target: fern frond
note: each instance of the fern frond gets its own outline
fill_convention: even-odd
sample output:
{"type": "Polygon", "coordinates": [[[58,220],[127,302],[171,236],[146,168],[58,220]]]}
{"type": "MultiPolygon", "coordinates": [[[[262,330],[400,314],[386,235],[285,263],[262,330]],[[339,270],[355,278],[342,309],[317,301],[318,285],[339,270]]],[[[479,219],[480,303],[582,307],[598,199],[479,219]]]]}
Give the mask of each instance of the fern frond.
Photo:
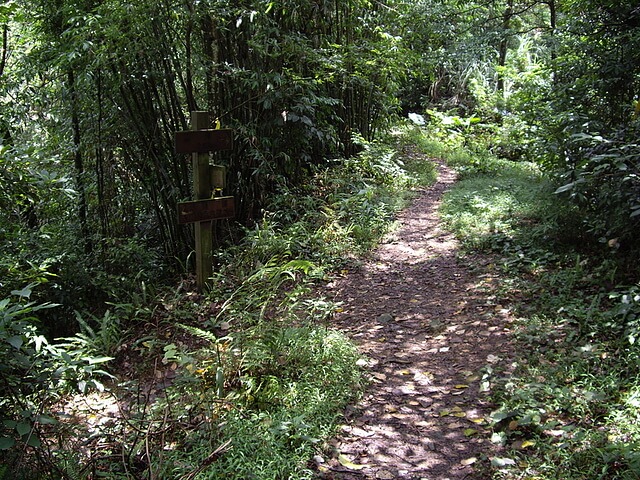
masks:
{"type": "Polygon", "coordinates": [[[217,344],[219,342],[219,338],[213,333],[202,329],[197,327],[182,324],[178,323],[177,326],[181,328],[191,334],[197,337],[210,342],[213,344],[217,344]]]}

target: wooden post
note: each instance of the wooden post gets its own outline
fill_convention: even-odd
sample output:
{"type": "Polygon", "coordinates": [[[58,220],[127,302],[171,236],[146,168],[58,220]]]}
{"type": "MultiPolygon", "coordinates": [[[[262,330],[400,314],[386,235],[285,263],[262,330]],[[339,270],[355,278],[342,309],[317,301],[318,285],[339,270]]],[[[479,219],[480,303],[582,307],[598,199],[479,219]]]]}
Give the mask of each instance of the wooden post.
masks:
{"type": "Polygon", "coordinates": [[[176,132],[175,139],[175,145],[176,153],[192,153],[194,201],[177,203],[178,224],[195,223],[195,238],[196,272],[197,285],[200,290],[208,289],[207,283],[213,274],[212,259],[213,239],[212,220],[235,217],[235,203],[233,197],[213,197],[224,188],[224,167],[209,165],[209,152],[216,151],[229,150],[233,149],[233,133],[230,129],[222,130],[212,130],[208,128],[210,123],[209,112],[193,111],[191,115],[191,131],[176,132]]]}
{"type": "MultiPolygon", "coordinates": [[[[196,278],[197,286],[201,290],[209,289],[206,284],[212,276],[213,272],[212,261],[213,240],[212,229],[212,221],[195,222],[195,228],[196,278]]],[[[197,200],[207,199],[211,197],[211,190],[209,168],[209,153],[192,153],[194,197],[197,200]]],[[[195,131],[208,129],[210,124],[209,112],[200,111],[193,111],[191,114],[191,130],[195,131]]]]}

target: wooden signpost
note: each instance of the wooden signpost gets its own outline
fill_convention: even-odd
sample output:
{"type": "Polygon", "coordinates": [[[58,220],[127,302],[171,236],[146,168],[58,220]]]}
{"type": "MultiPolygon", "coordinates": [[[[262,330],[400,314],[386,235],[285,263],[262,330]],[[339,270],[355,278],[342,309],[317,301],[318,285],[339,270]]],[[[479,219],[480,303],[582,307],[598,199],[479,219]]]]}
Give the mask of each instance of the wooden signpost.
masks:
{"type": "Polygon", "coordinates": [[[191,130],[187,131],[175,132],[175,145],[176,153],[192,153],[194,201],[178,203],[178,224],[195,223],[196,280],[199,289],[204,290],[213,273],[212,260],[213,241],[212,224],[213,220],[235,217],[235,203],[233,197],[214,197],[215,191],[221,191],[224,187],[224,171],[222,167],[209,165],[209,152],[233,149],[233,131],[228,129],[214,130],[209,128],[210,120],[208,112],[194,111],[191,115],[191,130]]]}
{"type": "Polygon", "coordinates": [[[234,197],[226,196],[228,197],[221,197],[180,203],[178,210],[178,223],[182,224],[208,221],[214,219],[234,218],[235,214],[235,202],[234,197]]]}

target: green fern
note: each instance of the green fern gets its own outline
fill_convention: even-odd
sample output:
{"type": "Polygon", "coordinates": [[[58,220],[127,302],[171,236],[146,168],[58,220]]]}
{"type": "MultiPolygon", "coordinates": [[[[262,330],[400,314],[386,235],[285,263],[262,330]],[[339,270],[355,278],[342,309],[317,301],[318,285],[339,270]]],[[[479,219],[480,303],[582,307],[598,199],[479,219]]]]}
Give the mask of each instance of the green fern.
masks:
{"type": "Polygon", "coordinates": [[[89,477],[84,473],[83,474],[84,467],[79,461],[77,457],[71,452],[66,451],[61,457],[59,462],[57,466],[63,473],[65,478],[71,480],[85,480],[89,477]]]}
{"type": "Polygon", "coordinates": [[[202,329],[197,327],[181,324],[175,324],[179,327],[196,337],[209,342],[214,345],[218,344],[219,339],[214,333],[202,329]]]}

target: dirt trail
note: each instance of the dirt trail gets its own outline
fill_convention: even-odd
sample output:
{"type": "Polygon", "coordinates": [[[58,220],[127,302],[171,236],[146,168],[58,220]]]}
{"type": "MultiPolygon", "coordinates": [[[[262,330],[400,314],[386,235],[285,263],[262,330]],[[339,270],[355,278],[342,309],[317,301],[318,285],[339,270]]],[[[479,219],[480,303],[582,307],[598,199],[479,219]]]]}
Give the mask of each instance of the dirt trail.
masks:
{"type": "Polygon", "coordinates": [[[400,229],[375,251],[362,267],[327,286],[327,296],[343,303],[343,311],[336,315],[334,326],[346,332],[358,345],[367,362],[367,373],[371,381],[361,401],[347,412],[347,421],[335,442],[336,456],[319,465],[322,479],[477,479],[486,478],[482,471],[487,458],[495,454],[497,447],[490,442],[490,432],[481,421],[492,410],[486,390],[491,387],[492,376],[483,378],[486,365],[496,372],[510,369],[513,347],[509,334],[510,313],[495,295],[494,278],[489,260],[480,258],[458,259],[458,246],[454,237],[441,228],[437,213],[442,194],[455,182],[455,175],[447,166],[439,165],[439,181],[423,193],[399,217],[400,229]]]}

